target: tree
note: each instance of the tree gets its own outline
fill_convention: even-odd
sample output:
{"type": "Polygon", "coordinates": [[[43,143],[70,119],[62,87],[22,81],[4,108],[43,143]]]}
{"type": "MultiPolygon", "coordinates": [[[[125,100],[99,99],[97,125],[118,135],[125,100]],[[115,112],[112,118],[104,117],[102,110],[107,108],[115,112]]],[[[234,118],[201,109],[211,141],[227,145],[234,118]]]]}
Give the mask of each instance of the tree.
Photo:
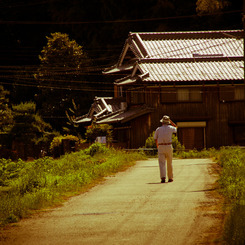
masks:
{"type": "Polygon", "coordinates": [[[226,0],[198,0],[196,4],[197,6],[196,10],[198,14],[212,13],[217,12],[222,10],[230,5],[230,2],[226,0]]]}
{"type": "MultiPolygon", "coordinates": [[[[79,102],[84,104],[89,103],[88,106],[90,105],[90,101],[86,102],[88,95],[83,90],[87,91],[90,87],[89,83],[87,82],[88,78],[89,66],[91,65],[91,61],[83,51],[83,47],[77,44],[76,41],[70,39],[68,34],[58,32],[54,33],[51,33],[51,37],[47,37],[47,45],[44,47],[39,56],[40,62],[40,66],[37,73],[35,76],[38,82],[41,92],[38,99],[40,108],[40,112],[42,116],[54,118],[53,124],[56,124],[57,129],[61,130],[66,117],[65,112],[66,108],[70,107],[72,99],[76,97],[80,97],[79,102]]],[[[87,111],[86,106],[85,109],[87,111]]]]}
{"type": "Polygon", "coordinates": [[[13,118],[12,111],[9,107],[8,103],[9,101],[7,97],[5,96],[9,94],[9,92],[5,90],[4,89],[1,85],[0,87],[0,133],[7,132],[10,130],[13,124],[13,118]]]}
{"type": "Polygon", "coordinates": [[[87,58],[85,54],[83,53],[82,46],[78,45],[75,40],[70,40],[68,35],[61,33],[57,32],[55,33],[51,33],[51,37],[47,37],[48,42],[47,43],[47,44],[43,49],[39,58],[41,62],[41,67],[46,69],[49,68],[49,69],[59,67],[66,67],[78,69],[81,68],[84,62],[84,58],[87,58]]]}
{"type": "Polygon", "coordinates": [[[26,103],[21,103],[17,105],[12,106],[14,118],[15,123],[10,132],[11,136],[12,134],[13,143],[16,147],[14,148],[19,149],[19,145],[21,145],[24,152],[21,157],[25,158],[28,156],[35,156],[36,149],[39,155],[41,149],[47,150],[49,147],[49,145],[53,138],[55,134],[52,130],[51,125],[45,122],[42,118],[36,111],[36,104],[33,102],[24,102],[26,103]]]}
{"type": "Polygon", "coordinates": [[[41,86],[49,85],[58,86],[60,82],[67,82],[67,79],[75,79],[82,73],[86,72],[90,61],[87,56],[83,51],[81,46],[77,44],[75,40],[71,40],[67,34],[57,32],[55,33],[51,33],[51,37],[47,37],[47,45],[43,49],[39,58],[41,64],[36,77],[39,81],[41,86]],[[45,81],[49,81],[45,85],[45,81]]]}

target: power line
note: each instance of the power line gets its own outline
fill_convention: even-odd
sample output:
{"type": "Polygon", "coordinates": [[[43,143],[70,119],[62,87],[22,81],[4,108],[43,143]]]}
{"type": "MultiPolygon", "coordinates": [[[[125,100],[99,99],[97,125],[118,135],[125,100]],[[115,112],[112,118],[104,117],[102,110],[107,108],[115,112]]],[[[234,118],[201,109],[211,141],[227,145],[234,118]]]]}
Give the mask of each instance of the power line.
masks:
{"type": "Polygon", "coordinates": [[[22,7],[33,6],[42,5],[48,3],[48,1],[46,0],[38,2],[26,3],[25,0],[22,4],[21,2],[19,3],[12,4],[14,3],[8,3],[8,5],[4,6],[3,2],[2,4],[1,2],[2,6],[1,4],[0,9],[7,8],[9,9],[22,7]]]}
{"type": "MultiPolygon", "coordinates": [[[[105,24],[124,23],[144,22],[154,21],[167,20],[181,19],[192,18],[209,16],[213,16],[219,14],[217,13],[213,14],[207,14],[195,15],[175,16],[165,17],[155,18],[135,19],[124,20],[124,19],[104,21],[77,21],[61,21],[57,22],[51,21],[26,21],[12,20],[14,21],[8,20],[0,20],[0,24],[6,24],[25,25],[72,25],[91,24],[105,24]]],[[[235,10],[231,11],[226,11],[219,13],[222,14],[242,13],[242,10],[235,10]]]]}
{"type": "MultiPolygon", "coordinates": [[[[18,81],[13,84],[7,83],[9,82],[4,82],[0,81],[0,84],[5,85],[19,86],[28,87],[33,87],[41,89],[60,90],[76,91],[91,92],[103,92],[114,93],[114,88],[110,89],[106,88],[107,89],[99,88],[101,89],[89,88],[79,88],[71,86],[65,86],[59,87],[61,86],[46,85],[42,85],[29,83],[29,84],[18,81]]],[[[156,86],[156,91],[149,90],[151,91],[139,90],[140,91],[130,90],[129,92],[140,94],[146,94],[144,95],[151,94],[163,94],[161,93],[168,94],[186,94],[186,90],[182,92],[178,91],[178,87],[176,87],[176,91],[161,90],[164,89],[164,85],[160,85],[161,91],[159,91],[159,86],[156,86]]],[[[202,89],[204,85],[200,85],[200,90],[197,91],[192,91],[191,92],[192,88],[188,87],[186,88],[191,90],[187,92],[190,93],[195,93],[204,94],[219,93],[219,91],[208,91],[208,92],[202,89]]],[[[210,86],[214,87],[218,87],[220,86],[216,85],[205,84],[204,87],[210,87],[210,86]]],[[[226,91],[226,93],[234,93],[234,92],[230,90],[231,91],[226,91]]],[[[231,84],[226,84],[223,86],[231,86],[231,84]]],[[[241,84],[242,88],[243,87],[245,85],[241,84]]],[[[197,87],[192,89],[195,90],[196,88],[197,87]]],[[[114,84],[109,84],[112,85],[114,84]]]]}

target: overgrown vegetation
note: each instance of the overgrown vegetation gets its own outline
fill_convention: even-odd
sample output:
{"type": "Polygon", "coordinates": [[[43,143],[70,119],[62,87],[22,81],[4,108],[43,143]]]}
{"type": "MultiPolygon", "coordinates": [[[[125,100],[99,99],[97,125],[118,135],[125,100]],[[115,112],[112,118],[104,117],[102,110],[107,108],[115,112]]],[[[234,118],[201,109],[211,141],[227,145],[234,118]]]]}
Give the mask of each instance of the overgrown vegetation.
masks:
{"type": "Polygon", "coordinates": [[[245,240],[245,222],[244,224],[245,216],[245,150],[241,148],[237,147],[230,147],[228,148],[223,148],[217,152],[216,156],[216,160],[221,167],[222,167],[222,171],[220,175],[219,182],[223,195],[225,196],[228,204],[231,208],[229,216],[226,222],[224,235],[224,239],[227,244],[236,245],[244,244],[245,240]]]}
{"type": "MultiPolygon", "coordinates": [[[[7,223],[15,222],[26,216],[33,210],[44,208],[61,201],[63,196],[67,196],[81,192],[83,189],[104,177],[130,166],[137,160],[146,158],[142,151],[136,152],[128,152],[106,147],[104,144],[94,143],[89,148],[82,151],[67,154],[58,159],[46,157],[30,162],[19,160],[14,162],[10,160],[0,159],[0,224],[3,225],[7,223]]],[[[219,150],[211,149],[200,151],[193,150],[185,152],[175,136],[172,141],[177,145],[175,155],[176,157],[185,158],[203,158],[212,157],[221,168],[220,176],[218,181],[221,191],[226,199],[226,206],[230,207],[230,211],[225,225],[224,240],[227,244],[243,244],[245,236],[245,150],[238,147],[224,147],[219,150]]],[[[57,142],[53,141],[53,147],[59,145],[64,136],[57,137],[57,142]]],[[[151,135],[145,146],[154,146],[154,142],[151,135]]],[[[78,140],[74,136],[68,140],[78,140]]]]}
{"type": "Polygon", "coordinates": [[[87,141],[91,143],[95,141],[98,136],[106,136],[106,140],[108,144],[109,143],[112,141],[112,126],[108,124],[98,124],[92,123],[91,126],[88,127],[86,131],[85,136],[87,140],[87,141]]]}
{"type": "Polygon", "coordinates": [[[117,172],[124,169],[129,166],[133,165],[136,160],[145,158],[144,154],[133,152],[129,153],[121,150],[119,151],[105,146],[101,144],[94,144],[85,150],[65,155],[59,159],[54,159],[47,157],[30,162],[25,162],[21,160],[14,162],[4,159],[0,159],[0,224],[3,225],[11,222],[15,222],[29,214],[33,210],[44,208],[61,201],[62,197],[81,192],[83,189],[106,176],[117,172]]]}
{"type": "Polygon", "coordinates": [[[13,116],[12,111],[9,105],[9,100],[7,97],[9,94],[9,92],[5,90],[4,90],[3,86],[0,86],[0,133],[4,133],[8,132],[11,128],[13,124],[13,116]]]}
{"type": "MultiPolygon", "coordinates": [[[[54,137],[51,143],[50,144],[50,150],[51,154],[55,157],[58,157],[66,153],[66,152],[70,152],[73,147],[73,151],[75,151],[76,145],[77,145],[80,143],[80,139],[77,137],[72,135],[68,135],[62,136],[64,135],[60,135],[55,137],[54,137]],[[67,147],[69,149],[65,149],[64,145],[63,145],[65,141],[69,144],[67,147]]],[[[82,141],[81,143],[85,141],[81,140],[82,141]]]]}

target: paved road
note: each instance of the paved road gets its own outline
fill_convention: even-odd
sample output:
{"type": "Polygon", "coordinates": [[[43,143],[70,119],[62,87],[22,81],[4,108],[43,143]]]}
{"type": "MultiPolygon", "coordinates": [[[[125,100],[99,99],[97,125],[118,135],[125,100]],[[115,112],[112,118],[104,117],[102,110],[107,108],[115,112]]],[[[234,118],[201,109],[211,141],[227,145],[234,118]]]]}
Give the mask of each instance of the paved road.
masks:
{"type": "Polygon", "coordinates": [[[212,191],[212,185],[215,181],[215,177],[209,174],[209,169],[212,164],[211,159],[192,159],[174,160],[174,182],[170,183],[160,184],[159,172],[157,158],[144,161],[140,161],[133,167],[112,177],[108,177],[106,181],[92,189],[88,192],[70,199],[61,207],[36,215],[32,218],[21,221],[17,226],[7,230],[4,240],[0,244],[49,245],[63,245],[67,244],[78,245],[110,245],[114,244],[133,245],[157,245],[167,244],[171,245],[188,244],[196,244],[200,243],[208,230],[213,226],[215,221],[207,210],[202,209],[203,204],[213,202],[206,194],[212,191]]]}

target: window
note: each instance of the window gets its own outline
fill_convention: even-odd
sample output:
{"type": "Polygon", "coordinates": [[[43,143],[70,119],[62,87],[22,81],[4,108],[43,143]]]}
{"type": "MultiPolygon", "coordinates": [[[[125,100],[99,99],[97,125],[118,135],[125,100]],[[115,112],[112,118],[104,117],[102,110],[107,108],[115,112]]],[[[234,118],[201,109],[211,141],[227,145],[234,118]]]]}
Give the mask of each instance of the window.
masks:
{"type": "Polygon", "coordinates": [[[140,104],[144,103],[144,91],[143,89],[141,90],[135,91],[131,91],[130,96],[131,94],[131,103],[134,104],[140,104]]]}
{"type": "Polygon", "coordinates": [[[202,95],[203,93],[201,88],[193,88],[195,89],[191,89],[189,92],[190,96],[190,101],[197,102],[201,102],[203,101],[203,97],[202,95]]]}
{"type": "Polygon", "coordinates": [[[245,99],[245,91],[244,86],[221,86],[219,90],[220,92],[220,101],[224,102],[227,101],[241,101],[245,99]]]}
{"type": "Polygon", "coordinates": [[[202,102],[202,97],[203,99],[202,92],[202,88],[163,88],[161,92],[161,102],[163,103],[167,103],[186,102],[202,102]]]}
{"type": "Polygon", "coordinates": [[[244,86],[236,86],[235,89],[234,93],[235,91],[234,99],[239,101],[240,100],[244,100],[245,98],[245,91],[244,86]]]}
{"type": "Polygon", "coordinates": [[[181,89],[177,89],[177,100],[180,101],[189,101],[190,99],[189,93],[189,89],[187,88],[179,88],[181,89]]]}

